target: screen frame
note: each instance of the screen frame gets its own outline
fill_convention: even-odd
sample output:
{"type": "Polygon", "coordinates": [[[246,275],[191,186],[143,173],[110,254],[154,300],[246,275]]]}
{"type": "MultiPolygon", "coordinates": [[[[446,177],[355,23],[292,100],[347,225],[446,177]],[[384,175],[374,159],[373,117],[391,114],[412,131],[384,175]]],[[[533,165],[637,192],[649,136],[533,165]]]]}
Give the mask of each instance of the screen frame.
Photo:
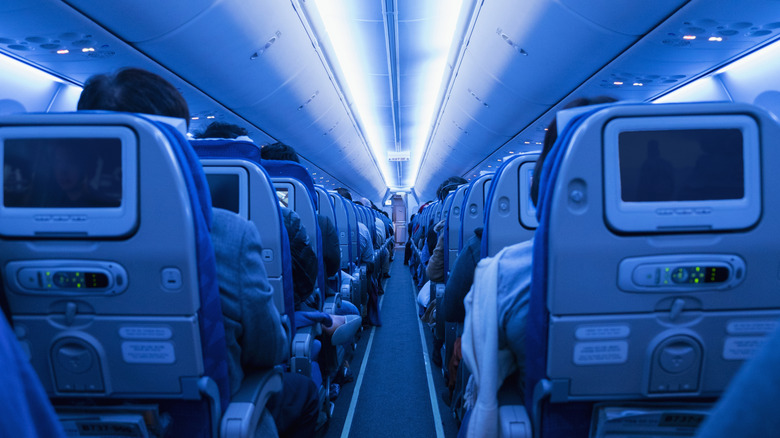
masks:
{"type": "Polygon", "coordinates": [[[521,225],[529,229],[534,229],[538,228],[538,222],[536,216],[536,208],[533,203],[530,196],[532,183],[530,178],[522,175],[530,176],[532,178],[537,161],[529,161],[521,164],[518,168],[518,177],[519,211],[519,217],[521,225]]]}
{"type": "MultiPolygon", "coordinates": [[[[247,170],[243,167],[239,166],[213,165],[204,164],[206,165],[202,165],[204,173],[207,177],[209,174],[218,175],[238,175],[238,210],[237,214],[243,218],[249,220],[249,178],[247,170]]],[[[210,187],[209,187],[212,200],[212,207],[214,203],[214,197],[210,187]]]]}
{"type": "Polygon", "coordinates": [[[5,140],[20,139],[91,138],[116,138],[120,140],[120,154],[122,162],[122,195],[119,207],[54,207],[50,208],[36,207],[5,207],[5,190],[0,191],[0,236],[12,237],[61,238],[125,237],[137,230],[139,213],[138,162],[139,139],[134,130],[128,126],[80,125],[78,126],[0,126],[0,169],[5,167],[5,140]]]}
{"type": "Polygon", "coordinates": [[[292,183],[281,181],[272,181],[274,188],[274,193],[278,200],[280,207],[287,208],[294,211],[296,210],[295,205],[296,198],[295,187],[292,183]],[[277,193],[280,189],[287,191],[287,205],[283,204],[277,193]]]}
{"type": "Polygon", "coordinates": [[[725,115],[647,116],[611,119],[605,126],[603,136],[604,208],[607,225],[616,231],[633,233],[642,232],[662,233],[669,232],[731,230],[747,229],[756,224],[760,217],[762,208],[761,167],[760,159],[761,147],[758,124],[754,118],[745,114],[725,115]],[[739,129],[743,138],[743,159],[744,195],[741,199],[673,201],[633,202],[623,201],[619,164],[619,137],[622,132],[644,131],[693,130],[694,129],[739,129]]]}

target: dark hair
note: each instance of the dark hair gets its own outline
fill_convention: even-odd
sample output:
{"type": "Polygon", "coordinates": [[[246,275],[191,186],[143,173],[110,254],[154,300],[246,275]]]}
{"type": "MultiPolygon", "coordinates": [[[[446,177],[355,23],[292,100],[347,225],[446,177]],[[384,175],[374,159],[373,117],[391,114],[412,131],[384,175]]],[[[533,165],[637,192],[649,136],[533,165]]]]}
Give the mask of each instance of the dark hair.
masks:
{"type": "Polygon", "coordinates": [[[436,194],[438,199],[442,201],[446,198],[450,191],[454,190],[457,186],[468,183],[467,179],[457,176],[452,176],[441,183],[437,190],[436,194]]]}
{"type": "MultiPolygon", "coordinates": [[[[538,205],[539,183],[544,160],[557,140],[557,120],[554,116],[546,131],[541,152],[535,166],[531,187],[531,191],[530,195],[534,205],[538,205]]],[[[563,109],[616,102],[617,100],[608,96],[598,96],[593,98],[578,98],[565,105],[563,109]]]]}
{"type": "Polygon", "coordinates": [[[261,158],[265,160],[278,160],[293,161],[297,163],[300,163],[298,156],[294,148],[288,145],[279,142],[271,144],[265,145],[261,148],[261,158]]]}
{"type": "Polygon", "coordinates": [[[194,138],[198,139],[211,138],[218,138],[233,139],[242,136],[248,136],[248,131],[244,128],[234,124],[226,123],[215,121],[208,125],[205,130],[194,134],[194,138]]]}
{"type": "Polygon", "coordinates": [[[350,191],[345,188],[341,187],[335,189],[337,193],[346,199],[352,201],[352,196],[350,192],[350,191]]]}
{"type": "Polygon", "coordinates": [[[179,91],[166,80],[158,75],[139,68],[123,68],[113,73],[95,75],[89,78],[85,84],[77,105],[77,110],[100,110],[133,112],[181,118],[185,119],[189,128],[190,115],[187,103],[179,91]]]}

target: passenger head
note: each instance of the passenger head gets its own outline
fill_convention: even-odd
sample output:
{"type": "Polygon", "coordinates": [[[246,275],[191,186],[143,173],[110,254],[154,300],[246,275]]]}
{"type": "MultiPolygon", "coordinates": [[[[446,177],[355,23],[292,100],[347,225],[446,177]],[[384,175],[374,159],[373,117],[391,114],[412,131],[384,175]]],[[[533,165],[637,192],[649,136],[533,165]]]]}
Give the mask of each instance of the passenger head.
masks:
{"type": "Polygon", "coordinates": [[[340,187],[338,188],[336,188],[337,193],[346,199],[349,199],[347,200],[352,201],[352,197],[350,192],[346,188],[340,187]]]}
{"type": "Polygon", "coordinates": [[[272,144],[264,145],[261,150],[261,158],[265,160],[279,160],[292,161],[298,163],[300,163],[298,156],[294,148],[285,144],[277,142],[272,144]]]}
{"type": "MultiPolygon", "coordinates": [[[[538,205],[539,189],[539,181],[541,174],[543,163],[545,159],[555,143],[558,135],[557,128],[557,118],[553,118],[546,131],[541,152],[535,166],[531,187],[531,191],[530,195],[534,205],[538,205]]],[[[616,102],[617,100],[608,96],[600,96],[592,98],[579,98],[572,101],[565,105],[563,109],[568,109],[578,107],[616,102]]]]}
{"type": "Polygon", "coordinates": [[[441,202],[446,198],[449,193],[460,185],[465,184],[469,181],[461,177],[457,176],[453,176],[443,181],[437,189],[437,197],[441,202]]]}
{"type": "Polygon", "coordinates": [[[219,122],[212,122],[202,131],[195,134],[194,138],[198,139],[215,138],[234,139],[241,136],[248,136],[248,131],[242,127],[234,124],[219,122]]]}
{"type": "Polygon", "coordinates": [[[102,110],[143,113],[171,117],[184,118],[189,128],[190,115],[187,103],[179,91],[170,83],[156,74],[137,68],[124,68],[112,73],[94,75],[87,80],[77,105],[77,110],[102,110]]]}
{"type": "Polygon", "coordinates": [[[364,197],[361,197],[360,200],[361,205],[368,207],[372,207],[373,205],[373,203],[368,199],[364,197]]]}

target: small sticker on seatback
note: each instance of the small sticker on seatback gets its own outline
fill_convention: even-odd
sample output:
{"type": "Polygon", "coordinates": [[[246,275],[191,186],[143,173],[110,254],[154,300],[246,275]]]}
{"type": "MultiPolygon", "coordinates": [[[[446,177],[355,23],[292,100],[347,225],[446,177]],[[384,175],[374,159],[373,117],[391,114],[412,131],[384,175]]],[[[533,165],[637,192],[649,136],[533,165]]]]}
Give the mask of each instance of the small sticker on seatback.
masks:
{"type": "Polygon", "coordinates": [[[626,362],[628,357],[628,341],[606,341],[604,342],[580,342],[575,344],[574,349],[574,356],[573,360],[576,365],[592,365],[615,364],[621,364],[626,362]]]}
{"type": "Polygon", "coordinates": [[[619,339],[628,338],[630,334],[630,329],[628,325],[622,324],[609,324],[605,325],[585,325],[577,327],[575,334],[576,339],[585,341],[586,340],[611,339],[619,339]]]}
{"type": "Polygon", "coordinates": [[[128,363],[166,364],[170,364],[175,362],[175,355],[173,343],[169,342],[123,342],[121,347],[124,361],[128,363]]]}
{"type": "Polygon", "coordinates": [[[724,343],[723,358],[726,360],[746,360],[752,358],[761,348],[767,342],[767,337],[750,337],[744,336],[742,337],[727,337],[724,343]]]}

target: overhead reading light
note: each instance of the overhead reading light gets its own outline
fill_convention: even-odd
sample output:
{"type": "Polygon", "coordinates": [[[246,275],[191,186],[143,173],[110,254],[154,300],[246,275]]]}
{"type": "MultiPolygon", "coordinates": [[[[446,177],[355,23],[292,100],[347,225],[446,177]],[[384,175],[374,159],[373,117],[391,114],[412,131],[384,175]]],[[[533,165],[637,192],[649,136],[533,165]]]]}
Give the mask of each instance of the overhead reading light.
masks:
{"type": "Polygon", "coordinates": [[[682,39],[687,40],[695,40],[696,38],[696,36],[694,35],[686,35],[682,37],[684,38],[682,39]]]}
{"type": "Polygon", "coordinates": [[[613,85],[620,86],[618,85],[623,85],[623,82],[619,81],[615,81],[614,83],[613,81],[613,85]]]}
{"type": "Polygon", "coordinates": [[[718,37],[712,36],[713,37],[709,37],[708,41],[716,42],[720,42],[724,39],[722,37],[718,37]]]}
{"type": "Polygon", "coordinates": [[[643,83],[638,82],[636,82],[632,84],[634,85],[632,86],[643,86],[643,83]]]}
{"type": "Polygon", "coordinates": [[[60,49],[62,50],[57,50],[56,53],[59,54],[66,54],[70,53],[68,49],[60,49]]]}

